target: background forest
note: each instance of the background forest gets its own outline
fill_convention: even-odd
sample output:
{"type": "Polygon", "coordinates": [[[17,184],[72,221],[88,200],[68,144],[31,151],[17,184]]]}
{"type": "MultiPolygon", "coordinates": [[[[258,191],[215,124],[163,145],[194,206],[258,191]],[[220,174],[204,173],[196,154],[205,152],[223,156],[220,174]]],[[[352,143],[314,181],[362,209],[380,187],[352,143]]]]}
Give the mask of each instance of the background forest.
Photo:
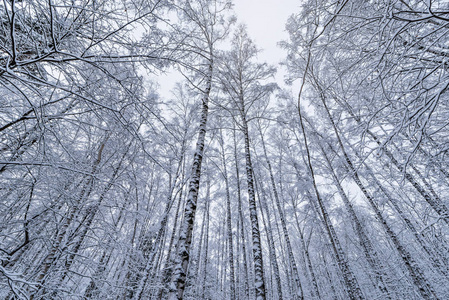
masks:
{"type": "Polygon", "coordinates": [[[258,60],[258,47],[234,16],[232,2],[220,0],[2,0],[0,10],[0,299],[449,299],[449,5],[446,0],[302,0],[285,25],[290,37],[279,44],[288,54],[277,67],[258,60]],[[185,78],[174,85],[170,95],[161,94],[158,79],[170,80],[166,72],[185,78]],[[275,80],[276,68],[286,70],[288,87],[275,80]]]}

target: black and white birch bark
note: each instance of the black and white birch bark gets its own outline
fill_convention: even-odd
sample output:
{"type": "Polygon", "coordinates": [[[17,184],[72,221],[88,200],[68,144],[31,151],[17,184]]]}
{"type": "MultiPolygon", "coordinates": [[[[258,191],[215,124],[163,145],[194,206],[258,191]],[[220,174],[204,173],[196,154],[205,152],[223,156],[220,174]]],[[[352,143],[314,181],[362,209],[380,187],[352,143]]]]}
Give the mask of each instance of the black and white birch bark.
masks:
{"type": "Polygon", "coordinates": [[[357,170],[351,160],[340,137],[338,129],[327,105],[325,96],[321,91],[320,98],[332,127],[337,140],[347,168],[348,172],[362,192],[368,201],[375,214],[376,218],[383,228],[395,247],[405,266],[413,282],[414,283],[423,299],[438,299],[433,287],[429,284],[424,276],[423,272],[413,257],[402,244],[397,236],[391,228],[387,221],[383,216],[373,197],[362,182],[360,178],[357,170]]]}
{"type": "Polygon", "coordinates": [[[303,291],[299,275],[297,264],[293,253],[293,249],[290,240],[290,238],[287,227],[287,224],[276,185],[271,164],[267,151],[262,131],[260,129],[260,133],[263,150],[269,172],[270,180],[274,197],[276,204],[277,209],[280,216],[281,224],[284,237],[286,243],[288,256],[290,264],[291,265],[294,278],[295,286],[295,290],[294,299],[304,299],[303,291]]]}
{"type": "Polygon", "coordinates": [[[236,299],[235,273],[234,260],[234,252],[232,226],[231,201],[228,176],[226,157],[225,152],[225,148],[222,130],[220,128],[220,141],[222,161],[223,171],[223,177],[225,182],[226,198],[226,204],[227,216],[226,220],[227,226],[227,234],[229,253],[229,263],[230,271],[229,269],[230,275],[230,285],[231,299],[236,299]]]}
{"type": "Polygon", "coordinates": [[[176,286],[176,293],[172,293],[171,299],[183,299],[184,290],[186,282],[186,278],[190,259],[190,250],[192,242],[192,238],[197,204],[201,174],[201,167],[203,159],[204,149],[207,129],[207,125],[209,106],[209,98],[212,86],[213,61],[209,61],[209,68],[206,80],[206,88],[202,100],[202,105],[199,129],[192,167],[188,193],[184,213],[184,219],[181,228],[178,244],[178,261],[175,267],[173,281],[176,286]]]}

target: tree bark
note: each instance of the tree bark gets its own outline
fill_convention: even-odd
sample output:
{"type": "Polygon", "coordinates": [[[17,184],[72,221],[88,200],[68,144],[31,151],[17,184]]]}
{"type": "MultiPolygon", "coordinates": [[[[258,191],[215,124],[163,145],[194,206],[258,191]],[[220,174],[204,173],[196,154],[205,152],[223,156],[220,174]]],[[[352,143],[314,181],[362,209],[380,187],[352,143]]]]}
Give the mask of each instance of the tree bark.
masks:
{"type": "Polygon", "coordinates": [[[222,131],[220,128],[220,139],[222,158],[223,172],[223,176],[225,183],[226,196],[227,224],[227,234],[229,253],[230,278],[230,293],[231,299],[236,299],[235,275],[234,260],[233,241],[232,226],[231,203],[231,199],[230,195],[228,175],[227,168],[224,143],[222,131]]]}
{"type": "Polygon", "coordinates": [[[304,299],[303,291],[299,276],[299,272],[293,252],[288,231],[285,217],[284,213],[276,186],[275,182],[272,168],[270,160],[269,160],[265,143],[262,131],[260,130],[261,139],[265,158],[267,164],[274,197],[277,209],[280,216],[281,224],[285,241],[286,243],[288,256],[290,264],[291,265],[294,278],[295,286],[295,290],[294,299],[304,299]]]}
{"type": "Polygon", "coordinates": [[[243,99],[240,100],[243,108],[241,113],[242,125],[242,129],[244,136],[244,142],[246,166],[247,182],[248,196],[250,215],[252,238],[253,247],[252,245],[255,277],[255,286],[256,300],[264,300],[266,296],[263,263],[262,251],[260,234],[255,195],[253,173],[253,169],[251,160],[250,145],[248,126],[244,113],[243,99]]]}
{"type": "Polygon", "coordinates": [[[213,63],[211,59],[209,63],[209,68],[206,80],[206,89],[202,99],[202,107],[200,121],[199,130],[193,162],[186,205],[184,211],[184,219],[181,228],[178,244],[178,258],[180,260],[175,268],[175,272],[173,280],[176,286],[176,295],[177,299],[183,299],[183,297],[190,258],[190,254],[197,202],[201,175],[201,168],[203,157],[205,141],[207,126],[209,97],[212,85],[212,75],[213,63]]]}
{"type": "Polygon", "coordinates": [[[438,299],[432,287],[427,282],[421,269],[407,250],[401,244],[397,236],[390,227],[381,213],[372,196],[368,192],[359,177],[357,170],[354,166],[346,151],[333,118],[328,108],[323,93],[320,98],[322,102],[329,120],[332,126],[345,161],[348,171],[348,172],[365,196],[373,210],[378,220],[393,243],[406,267],[409,274],[423,299],[438,299]]]}

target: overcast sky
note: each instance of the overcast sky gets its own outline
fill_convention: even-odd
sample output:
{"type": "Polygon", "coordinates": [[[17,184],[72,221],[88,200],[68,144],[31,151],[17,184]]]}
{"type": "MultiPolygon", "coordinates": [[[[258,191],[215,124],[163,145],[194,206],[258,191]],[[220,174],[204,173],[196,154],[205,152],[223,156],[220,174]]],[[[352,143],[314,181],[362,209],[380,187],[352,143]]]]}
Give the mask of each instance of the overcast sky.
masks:
{"type": "Polygon", "coordinates": [[[301,4],[301,0],[240,0],[234,0],[235,8],[239,23],[243,23],[247,25],[248,31],[251,37],[258,47],[264,50],[258,55],[261,60],[272,64],[276,64],[285,57],[285,52],[277,47],[277,43],[282,40],[285,40],[289,37],[285,30],[285,25],[288,18],[293,13],[298,12],[301,4]]]}
{"type": "MultiPolygon", "coordinates": [[[[237,22],[245,24],[250,36],[258,48],[262,50],[258,56],[260,62],[265,62],[277,66],[279,62],[286,57],[286,52],[277,46],[278,42],[288,39],[288,35],[285,29],[285,25],[288,18],[291,14],[298,12],[302,0],[234,0],[234,9],[237,16],[237,22]]],[[[160,87],[159,93],[163,96],[170,95],[175,82],[180,81],[184,78],[180,75],[172,72],[165,75],[158,76],[160,87]]],[[[285,73],[279,66],[276,78],[279,84],[282,84],[283,77],[285,73]]]]}
{"type": "Polygon", "coordinates": [[[277,66],[276,82],[283,87],[283,82],[286,71],[277,64],[286,57],[286,52],[278,47],[277,43],[288,38],[288,34],[285,29],[285,25],[289,16],[300,11],[301,0],[234,0],[234,9],[237,15],[238,22],[246,24],[250,36],[258,47],[262,50],[258,55],[259,61],[268,63],[277,66]]]}

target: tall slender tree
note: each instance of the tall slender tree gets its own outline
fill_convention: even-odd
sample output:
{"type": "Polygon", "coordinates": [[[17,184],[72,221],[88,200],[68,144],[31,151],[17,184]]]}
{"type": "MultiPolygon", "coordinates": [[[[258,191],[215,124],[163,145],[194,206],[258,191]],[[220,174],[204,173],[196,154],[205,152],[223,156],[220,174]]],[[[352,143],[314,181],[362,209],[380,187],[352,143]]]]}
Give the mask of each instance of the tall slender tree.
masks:
{"type": "Polygon", "coordinates": [[[220,82],[223,90],[230,103],[229,109],[233,115],[237,115],[239,119],[238,125],[244,136],[244,145],[246,161],[246,168],[248,196],[252,235],[254,265],[255,273],[255,281],[256,299],[265,299],[266,295],[261,240],[256,204],[253,167],[251,159],[250,144],[250,137],[248,123],[250,119],[250,107],[261,101],[266,101],[268,96],[274,91],[276,85],[263,82],[274,74],[275,70],[265,64],[255,64],[251,61],[256,57],[257,51],[255,46],[249,38],[244,27],[240,25],[235,34],[232,43],[233,49],[229,52],[224,54],[220,68],[220,82]]]}
{"type": "Polygon", "coordinates": [[[198,134],[190,178],[189,187],[184,213],[184,217],[178,242],[178,260],[175,268],[173,280],[176,286],[176,291],[172,292],[171,298],[183,299],[190,257],[190,252],[192,241],[193,230],[195,223],[196,206],[200,184],[202,162],[203,158],[207,127],[209,108],[209,101],[212,90],[216,51],[216,44],[225,37],[232,20],[226,20],[226,12],[230,7],[230,3],[226,1],[220,1],[216,0],[212,1],[205,0],[192,3],[189,1],[182,1],[178,7],[183,19],[190,23],[193,32],[189,33],[192,40],[192,54],[198,54],[198,75],[200,75],[200,82],[204,81],[204,86],[200,87],[195,84],[193,85],[198,89],[201,100],[201,112],[198,130],[198,134]],[[201,37],[198,42],[197,37],[201,37]]]}

